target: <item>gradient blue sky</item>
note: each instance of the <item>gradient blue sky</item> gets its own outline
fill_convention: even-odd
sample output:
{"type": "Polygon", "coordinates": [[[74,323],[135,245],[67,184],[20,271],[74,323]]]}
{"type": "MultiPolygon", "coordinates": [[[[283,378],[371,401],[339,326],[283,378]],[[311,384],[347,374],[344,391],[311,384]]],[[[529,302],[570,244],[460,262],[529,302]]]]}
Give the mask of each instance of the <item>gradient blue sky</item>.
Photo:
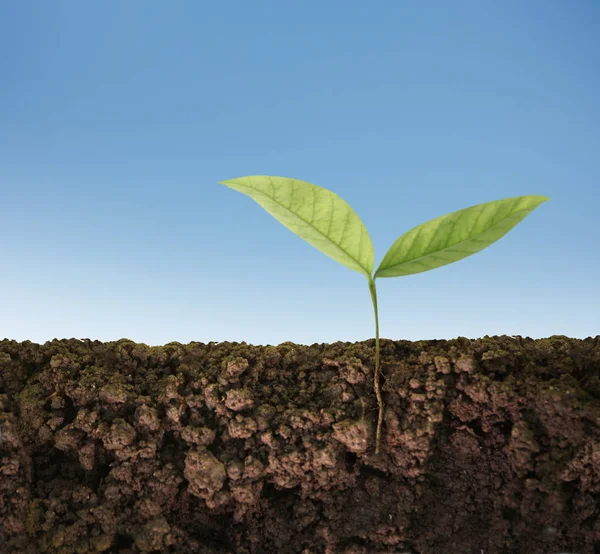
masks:
{"type": "Polygon", "coordinates": [[[0,224],[2,251],[0,266],[0,337],[41,343],[55,338],[130,339],[150,345],[231,340],[262,344],[363,341],[376,335],[367,279],[332,260],[291,233],[251,199],[216,183],[221,180],[251,174],[281,175],[306,180],[335,191],[355,209],[371,234],[378,263],[397,237],[422,222],[471,205],[517,195],[540,194],[552,197],[504,237],[479,254],[439,269],[402,278],[378,280],[381,337],[397,340],[442,339],[510,334],[538,338],[558,334],[582,338],[600,334],[600,219],[600,4],[594,0],[414,1],[138,1],[21,0],[0,5],[0,224]]]}

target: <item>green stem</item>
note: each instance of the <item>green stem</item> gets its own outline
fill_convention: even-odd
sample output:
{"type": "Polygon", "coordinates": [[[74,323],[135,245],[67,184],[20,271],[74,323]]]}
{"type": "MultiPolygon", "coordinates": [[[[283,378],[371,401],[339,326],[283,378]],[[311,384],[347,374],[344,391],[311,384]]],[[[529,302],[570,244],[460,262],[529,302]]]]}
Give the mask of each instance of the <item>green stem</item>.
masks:
{"type": "Polygon", "coordinates": [[[377,300],[377,295],[375,281],[370,275],[369,277],[369,286],[374,310],[376,330],[376,347],[375,358],[374,381],[374,388],[378,403],[379,408],[377,429],[376,434],[376,446],[375,453],[379,454],[380,445],[381,429],[383,418],[383,402],[379,385],[380,356],[379,330],[377,300]]]}

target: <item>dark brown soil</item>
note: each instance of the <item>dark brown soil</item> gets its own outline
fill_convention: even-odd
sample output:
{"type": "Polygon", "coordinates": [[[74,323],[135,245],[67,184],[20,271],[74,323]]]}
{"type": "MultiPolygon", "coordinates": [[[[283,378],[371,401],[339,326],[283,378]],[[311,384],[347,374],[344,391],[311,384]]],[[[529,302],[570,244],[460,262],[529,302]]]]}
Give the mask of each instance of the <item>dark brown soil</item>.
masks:
{"type": "Polygon", "coordinates": [[[114,342],[59,340],[41,344],[0,341],[0,553],[212,553],[387,554],[600,553],[600,336],[581,340],[558,336],[540,340],[488,336],[477,340],[464,339],[414,342],[382,340],[382,390],[386,407],[380,455],[374,456],[374,433],[378,407],[372,390],[375,341],[266,347],[237,343],[174,343],[155,348],[125,340],[114,342]]]}

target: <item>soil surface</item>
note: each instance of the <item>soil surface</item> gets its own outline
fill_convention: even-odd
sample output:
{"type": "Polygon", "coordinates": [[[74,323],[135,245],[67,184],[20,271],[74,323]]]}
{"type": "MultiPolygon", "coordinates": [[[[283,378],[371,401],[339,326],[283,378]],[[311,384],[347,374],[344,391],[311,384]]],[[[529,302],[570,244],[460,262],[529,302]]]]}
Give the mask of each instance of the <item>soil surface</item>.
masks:
{"type": "Polygon", "coordinates": [[[267,347],[236,343],[173,343],[155,348],[129,341],[56,340],[43,344],[0,340],[0,554],[74,553],[335,554],[500,554],[600,553],[600,336],[580,340],[559,336],[543,339],[487,336],[479,340],[381,341],[382,385],[385,412],[380,455],[373,454],[377,404],[373,392],[374,340],[305,346],[288,343],[267,347]]]}

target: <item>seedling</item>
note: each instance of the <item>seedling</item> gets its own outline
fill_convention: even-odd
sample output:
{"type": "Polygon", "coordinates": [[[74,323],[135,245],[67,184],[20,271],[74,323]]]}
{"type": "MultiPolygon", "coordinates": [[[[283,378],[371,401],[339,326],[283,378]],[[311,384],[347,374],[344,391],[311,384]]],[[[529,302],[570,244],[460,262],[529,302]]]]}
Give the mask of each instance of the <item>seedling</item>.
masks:
{"type": "Polygon", "coordinates": [[[248,176],[219,182],[249,196],[286,227],[332,259],[366,276],[374,308],[376,339],[374,379],[374,388],[379,407],[375,453],[379,453],[384,406],[379,385],[380,357],[378,311],[375,279],[410,275],[431,270],[460,260],[484,249],[502,237],[549,197],[535,195],[513,197],[475,205],[434,219],[415,227],[397,239],[386,254],[373,275],[374,261],[374,249],[367,229],[350,205],[336,194],[326,189],[304,181],[276,176],[248,176]]]}

